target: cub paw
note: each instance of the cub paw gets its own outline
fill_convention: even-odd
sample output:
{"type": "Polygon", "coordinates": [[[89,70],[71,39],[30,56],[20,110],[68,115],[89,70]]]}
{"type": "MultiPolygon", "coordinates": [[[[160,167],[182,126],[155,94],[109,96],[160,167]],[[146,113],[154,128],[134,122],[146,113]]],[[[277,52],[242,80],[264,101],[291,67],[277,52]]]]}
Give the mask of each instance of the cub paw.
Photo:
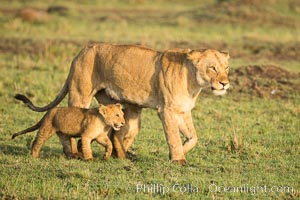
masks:
{"type": "Polygon", "coordinates": [[[184,166],[188,163],[187,162],[185,159],[181,159],[179,160],[174,160],[171,162],[177,165],[184,166]]]}
{"type": "Polygon", "coordinates": [[[94,161],[94,158],[85,158],[82,160],[87,161],[94,161]]]}
{"type": "Polygon", "coordinates": [[[103,160],[107,160],[111,157],[109,156],[105,156],[107,155],[103,156],[103,160]]]}

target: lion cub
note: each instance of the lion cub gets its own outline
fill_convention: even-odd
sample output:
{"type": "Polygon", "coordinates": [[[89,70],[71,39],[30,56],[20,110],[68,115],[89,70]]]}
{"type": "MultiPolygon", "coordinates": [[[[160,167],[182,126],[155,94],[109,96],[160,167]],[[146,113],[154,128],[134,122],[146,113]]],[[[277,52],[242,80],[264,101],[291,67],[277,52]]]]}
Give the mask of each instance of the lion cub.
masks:
{"type": "Polygon", "coordinates": [[[54,108],[47,112],[41,120],[35,125],[17,133],[13,134],[12,139],[19,135],[21,135],[39,129],[36,137],[33,143],[31,153],[34,158],[39,157],[40,151],[43,144],[45,142],[56,132],[63,146],[63,151],[67,157],[74,157],[71,150],[71,137],[81,137],[82,141],[82,145],[83,159],[88,160],[94,159],[93,157],[90,144],[94,139],[106,148],[104,159],[108,159],[112,152],[112,144],[108,136],[109,131],[113,128],[115,130],[119,130],[125,124],[124,114],[122,110],[122,105],[117,103],[118,104],[112,104],[105,106],[100,104],[99,108],[89,109],[85,109],[73,107],[64,108],[60,107],[54,108]]]}

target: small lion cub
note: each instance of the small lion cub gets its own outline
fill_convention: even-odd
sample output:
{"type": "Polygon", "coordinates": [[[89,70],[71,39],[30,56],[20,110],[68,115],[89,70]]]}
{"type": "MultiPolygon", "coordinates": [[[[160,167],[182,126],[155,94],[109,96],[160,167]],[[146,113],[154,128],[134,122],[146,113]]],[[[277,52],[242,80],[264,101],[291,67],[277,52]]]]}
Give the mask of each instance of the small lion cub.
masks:
{"type": "Polygon", "coordinates": [[[82,151],[84,160],[92,160],[93,158],[90,144],[94,139],[106,148],[104,159],[108,159],[111,155],[112,151],[112,144],[108,136],[111,129],[118,130],[125,124],[124,114],[122,110],[123,109],[122,105],[117,103],[118,104],[100,105],[99,108],[87,109],[72,107],[57,107],[49,110],[37,124],[20,132],[13,134],[12,139],[13,139],[17,136],[39,129],[39,130],[33,143],[31,153],[34,158],[38,158],[39,156],[42,145],[55,133],[57,134],[63,146],[63,151],[67,157],[74,157],[71,150],[71,137],[81,137],[82,141],[82,151]]]}

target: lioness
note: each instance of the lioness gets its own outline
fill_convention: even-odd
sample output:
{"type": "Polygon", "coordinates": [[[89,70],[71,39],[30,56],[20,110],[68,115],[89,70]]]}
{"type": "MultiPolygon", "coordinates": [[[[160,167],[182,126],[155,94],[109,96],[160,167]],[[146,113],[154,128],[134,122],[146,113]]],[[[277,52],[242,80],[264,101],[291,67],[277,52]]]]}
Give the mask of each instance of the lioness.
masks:
{"type": "Polygon", "coordinates": [[[89,109],[78,108],[74,107],[64,108],[60,107],[54,108],[47,112],[41,120],[35,125],[17,133],[13,134],[12,139],[19,135],[25,134],[33,131],[39,129],[36,137],[33,143],[31,152],[33,157],[35,158],[39,157],[41,148],[43,144],[47,140],[56,132],[63,146],[63,151],[67,157],[74,157],[71,151],[70,137],[81,137],[82,141],[82,145],[83,159],[88,160],[94,159],[93,157],[90,145],[91,141],[95,139],[99,143],[106,147],[106,151],[104,159],[108,159],[112,152],[112,144],[107,135],[112,128],[117,131],[123,126],[125,122],[121,104],[113,104],[105,106],[100,104],[99,108],[89,109]]]}
{"type": "MultiPolygon", "coordinates": [[[[229,87],[228,72],[228,61],[229,57],[228,53],[220,52],[212,49],[202,50],[176,49],[159,52],[140,46],[103,44],[94,44],[86,47],[76,56],[72,63],[68,77],[63,87],[57,97],[49,104],[43,107],[38,107],[32,104],[30,100],[23,95],[17,95],[16,98],[23,101],[30,108],[35,111],[42,112],[50,109],[60,103],[67,93],[69,93],[68,106],[88,108],[94,96],[100,103],[117,102],[126,103],[124,115],[125,113],[126,124],[113,138],[114,146],[119,157],[125,157],[125,153],[131,145],[140,128],[140,115],[142,108],[152,108],[157,110],[163,125],[167,142],[169,147],[169,156],[171,160],[176,161],[183,165],[186,161],[185,154],[195,146],[197,141],[197,135],[192,121],[191,110],[194,108],[196,100],[201,90],[210,85],[215,94],[220,95],[225,94],[229,87]],[[179,134],[179,130],[186,138],[183,146],[179,134]]],[[[77,152],[74,147],[73,152],[77,152]]]]}

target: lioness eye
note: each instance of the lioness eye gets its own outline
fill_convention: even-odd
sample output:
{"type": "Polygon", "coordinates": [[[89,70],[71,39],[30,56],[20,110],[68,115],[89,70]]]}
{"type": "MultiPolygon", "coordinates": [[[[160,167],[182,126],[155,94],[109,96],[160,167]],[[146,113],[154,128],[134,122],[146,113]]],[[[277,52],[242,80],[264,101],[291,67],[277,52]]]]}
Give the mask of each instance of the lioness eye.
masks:
{"type": "Polygon", "coordinates": [[[116,117],[120,117],[120,115],[118,114],[116,114],[116,117]]]}
{"type": "Polygon", "coordinates": [[[215,67],[216,66],[211,66],[210,69],[215,72],[217,72],[217,71],[215,67]]]}

